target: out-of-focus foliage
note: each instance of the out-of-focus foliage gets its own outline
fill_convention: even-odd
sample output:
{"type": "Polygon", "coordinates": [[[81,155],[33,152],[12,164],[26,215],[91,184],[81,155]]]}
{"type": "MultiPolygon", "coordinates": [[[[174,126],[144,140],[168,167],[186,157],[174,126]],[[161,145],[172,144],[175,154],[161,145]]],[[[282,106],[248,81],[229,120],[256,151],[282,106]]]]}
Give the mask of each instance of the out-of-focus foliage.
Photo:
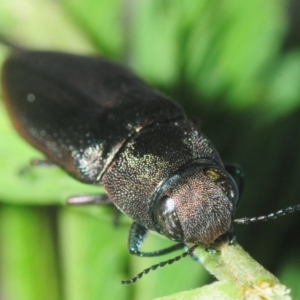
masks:
{"type": "MultiPolygon", "coordinates": [[[[16,42],[29,48],[60,50],[85,54],[98,53],[126,63],[144,78],[181,102],[189,114],[201,120],[201,128],[216,146],[224,160],[242,164],[246,174],[246,186],[240,205],[238,216],[261,214],[296,203],[299,197],[300,159],[299,113],[300,95],[300,63],[299,40],[294,33],[297,29],[295,1],[265,0],[217,0],[141,0],[137,1],[103,0],[64,0],[60,1],[40,0],[0,0],[0,32],[16,42]],[[292,8],[288,14],[287,4],[292,8]]],[[[0,299],[73,299],[151,299],[203,285],[210,277],[200,265],[188,259],[147,276],[134,286],[120,286],[120,280],[131,276],[162,258],[145,259],[132,257],[127,253],[126,244],[129,221],[124,216],[118,229],[110,225],[114,214],[108,207],[70,208],[62,206],[66,197],[73,194],[102,192],[102,188],[83,186],[56,169],[46,170],[31,169],[22,176],[18,172],[28,164],[29,159],[40,155],[20,139],[12,129],[1,102],[0,104],[0,299]]],[[[295,266],[299,265],[300,242],[296,234],[299,227],[299,214],[267,224],[259,224],[237,229],[238,240],[254,257],[290,287],[295,298],[300,297],[299,284],[295,279],[300,276],[300,272],[295,266]]],[[[155,236],[145,243],[145,249],[156,249],[170,243],[155,236]]],[[[8,53],[7,48],[0,46],[0,63],[8,53]]]]}

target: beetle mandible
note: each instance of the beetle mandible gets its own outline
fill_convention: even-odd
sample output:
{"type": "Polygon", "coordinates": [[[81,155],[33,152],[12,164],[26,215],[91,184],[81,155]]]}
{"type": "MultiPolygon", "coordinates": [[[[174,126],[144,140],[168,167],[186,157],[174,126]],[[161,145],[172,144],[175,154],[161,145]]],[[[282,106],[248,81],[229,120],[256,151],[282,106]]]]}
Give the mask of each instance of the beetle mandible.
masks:
{"type": "Polygon", "coordinates": [[[129,235],[129,251],[140,256],[154,256],[170,252],[183,246],[187,243],[202,244],[207,247],[231,231],[232,220],[239,198],[239,192],[236,184],[231,175],[226,170],[216,150],[212,144],[193,122],[189,120],[180,105],[154,89],[132,73],[127,68],[103,58],[81,56],[57,52],[30,51],[18,49],[4,63],[1,76],[4,101],[14,126],[18,132],[24,139],[43,153],[47,160],[59,166],[79,181],[90,184],[98,184],[104,187],[108,197],[98,196],[71,198],[69,202],[76,203],[94,202],[99,204],[111,202],[121,211],[134,220],[129,235]],[[176,246],[153,252],[139,252],[148,230],[153,230],[177,242],[176,246]]]}

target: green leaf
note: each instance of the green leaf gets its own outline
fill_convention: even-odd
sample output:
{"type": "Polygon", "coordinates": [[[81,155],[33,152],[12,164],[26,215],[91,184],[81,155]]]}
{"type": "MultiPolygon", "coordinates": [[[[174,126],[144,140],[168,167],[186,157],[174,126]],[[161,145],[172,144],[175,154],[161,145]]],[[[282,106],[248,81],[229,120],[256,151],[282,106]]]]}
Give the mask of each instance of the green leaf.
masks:
{"type": "Polygon", "coordinates": [[[122,12],[127,9],[120,0],[110,1],[112,0],[99,0],[101,1],[89,0],[84,1],[78,0],[64,0],[62,2],[66,10],[66,13],[74,20],[74,24],[78,27],[103,55],[110,57],[120,58],[123,53],[124,36],[126,33],[124,28],[122,28],[122,12]]]}
{"type": "Polygon", "coordinates": [[[59,299],[59,283],[57,257],[54,251],[54,239],[50,239],[51,233],[51,215],[46,210],[35,207],[26,206],[0,205],[0,240],[1,250],[0,261],[1,289],[0,293],[1,299],[13,299],[36,300],[44,299],[49,300],[59,299]]]}

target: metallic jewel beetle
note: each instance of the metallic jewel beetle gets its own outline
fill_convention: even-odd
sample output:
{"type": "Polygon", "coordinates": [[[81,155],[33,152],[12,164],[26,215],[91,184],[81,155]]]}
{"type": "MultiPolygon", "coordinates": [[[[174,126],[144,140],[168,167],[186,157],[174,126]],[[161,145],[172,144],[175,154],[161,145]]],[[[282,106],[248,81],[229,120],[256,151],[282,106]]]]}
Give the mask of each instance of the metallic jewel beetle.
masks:
{"type": "Polygon", "coordinates": [[[142,256],[152,256],[167,253],[187,243],[201,244],[208,246],[230,231],[232,220],[239,197],[236,184],[225,168],[215,148],[194,123],[188,120],[182,108],[166,96],[152,88],[124,67],[103,58],[78,56],[63,53],[19,50],[15,50],[4,64],[1,77],[4,100],[14,126],[21,136],[45,155],[47,160],[59,166],[76,179],[85,183],[102,185],[105,189],[108,197],[80,197],[69,200],[75,203],[95,202],[99,204],[110,201],[121,211],[134,220],[129,237],[129,252],[142,256]],[[153,230],[179,243],[173,247],[153,252],[139,252],[140,248],[148,230],[153,230]]]}

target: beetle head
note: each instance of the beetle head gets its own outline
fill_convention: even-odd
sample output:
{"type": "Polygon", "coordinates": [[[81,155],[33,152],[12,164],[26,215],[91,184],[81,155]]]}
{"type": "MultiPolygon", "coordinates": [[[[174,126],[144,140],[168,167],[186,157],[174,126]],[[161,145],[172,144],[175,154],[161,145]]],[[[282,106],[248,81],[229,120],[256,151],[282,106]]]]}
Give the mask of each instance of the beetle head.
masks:
{"type": "Polygon", "coordinates": [[[181,242],[209,245],[213,243],[216,239],[230,230],[232,219],[238,199],[238,189],[233,179],[221,166],[210,163],[195,163],[179,172],[171,177],[163,184],[155,195],[154,210],[154,220],[159,232],[173,240],[181,242]]]}

